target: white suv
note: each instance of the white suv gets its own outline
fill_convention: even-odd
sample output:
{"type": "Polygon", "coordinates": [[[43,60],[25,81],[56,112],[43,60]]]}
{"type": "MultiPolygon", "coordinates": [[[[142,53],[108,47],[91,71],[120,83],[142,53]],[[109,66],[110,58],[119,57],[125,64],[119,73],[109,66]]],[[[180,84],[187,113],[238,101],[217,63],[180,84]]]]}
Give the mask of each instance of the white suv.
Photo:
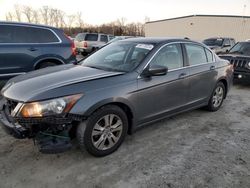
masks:
{"type": "Polygon", "coordinates": [[[106,43],[115,37],[112,35],[97,33],[80,33],[76,35],[75,40],[74,40],[77,52],[83,54],[83,55],[87,55],[87,54],[91,53],[96,50],[96,46],[98,46],[106,43]]]}

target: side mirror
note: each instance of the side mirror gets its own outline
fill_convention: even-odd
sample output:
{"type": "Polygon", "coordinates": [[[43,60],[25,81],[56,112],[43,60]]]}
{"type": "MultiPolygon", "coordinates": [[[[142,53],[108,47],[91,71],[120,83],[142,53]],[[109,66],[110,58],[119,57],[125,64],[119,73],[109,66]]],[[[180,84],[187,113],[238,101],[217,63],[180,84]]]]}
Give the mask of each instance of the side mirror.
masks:
{"type": "Polygon", "coordinates": [[[151,66],[150,66],[143,71],[141,75],[144,77],[159,76],[166,75],[168,70],[168,68],[164,66],[158,65],[153,65],[151,66]]]}

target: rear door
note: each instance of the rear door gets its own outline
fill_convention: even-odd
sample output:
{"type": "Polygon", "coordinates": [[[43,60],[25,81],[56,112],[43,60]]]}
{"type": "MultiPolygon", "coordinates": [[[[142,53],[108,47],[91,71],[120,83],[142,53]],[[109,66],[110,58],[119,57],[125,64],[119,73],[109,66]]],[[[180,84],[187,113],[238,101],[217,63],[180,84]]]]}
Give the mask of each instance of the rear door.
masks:
{"type": "Polygon", "coordinates": [[[11,25],[0,25],[0,79],[8,78],[22,73],[25,72],[24,68],[26,62],[31,60],[32,56],[28,53],[27,52],[26,47],[27,49],[27,45],[23,44],[24,43],[19,42],[18,31],[19,27],[11,25]]]}
{"type": "Polygon", "coordinates": [[[166,66],[169,69],[167,75],[157,76],[153,76],[149,78],[144,78],[142,77],[138,79],[138,86],[139,90],[138,95],[138,103],[137,107],[138,113],[138,119],[139,123],[143,123],[166,115],[171,113],[180,108],[185,106],[187,102],[188,92],[188,86],[187,77],[188,75],[187,70],[184,66],[183,56],[182,49],[180,44],[168,44],[159,50],[154,57],[150,62],[149,66],[156,65],[166,66]]]}
{"type": "Polygon", "coordinates": [[[54,44],[59,44],[60,40],[51,30],[44,28],[30,26],[24,25],[1,25],[0,34],[0,73],[1,77],[10,76],[14,76],[26,72],[30,71],[34,69],[34,64],[44,52],[51,53],[45,50],[45,49],[54,44]]]}
{"type": "Polygon", "coordinates": [[[189,66],[188,68],[189,76],[188,80],[189,82],[189,92],[188,103],[191,104],[200,104],[209,99],[216,82],[217,78],[217,75],[216,64],[214,60],[214,57],[211,51],[204,47],[197,44],[187,43],[189,44],[184,44],[186,50],[186,54],[189,66]]]}

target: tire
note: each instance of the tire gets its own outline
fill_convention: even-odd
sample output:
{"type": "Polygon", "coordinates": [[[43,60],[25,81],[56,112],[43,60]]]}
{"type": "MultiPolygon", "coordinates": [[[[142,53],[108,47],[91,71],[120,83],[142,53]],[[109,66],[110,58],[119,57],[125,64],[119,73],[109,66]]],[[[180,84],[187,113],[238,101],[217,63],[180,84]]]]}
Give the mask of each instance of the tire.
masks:
{"type": "Polygon", "coordinates": [[[113,105],[108,105],[101,108],[94,113],[85,121],[80,124],[77,129],[77,139],[81,150],[85,149],[91,154],[97,157],[105,156],[110,154],[117,150],[124,140],[128,130],[128,119],[126,113],[122,109],[117,106],[113,105]]]}
{"type": "Polygon", "coordinates": [[[225,95],[226,92],[224,84],[222,82],[218,82],[215,87],[211,96],[208,104],[207,109],[208,110],[213,112],[218,110],[221,106],[223,102],[225,95]]]}
{"type": "Polygon", "coordinates": [[[57,63],[51,62],[46,62],[42,63],[42,64],[38,66],[38,69],[40,69],[44,68],[58,65],[57,63]]]}

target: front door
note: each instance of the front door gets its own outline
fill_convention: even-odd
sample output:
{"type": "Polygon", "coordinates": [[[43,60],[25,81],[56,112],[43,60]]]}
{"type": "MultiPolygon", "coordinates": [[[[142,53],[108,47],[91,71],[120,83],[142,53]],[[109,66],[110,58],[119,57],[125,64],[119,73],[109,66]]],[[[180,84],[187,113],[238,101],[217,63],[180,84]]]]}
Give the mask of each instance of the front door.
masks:
{"type": "Polygon", "coordinates": [[[158,76],[153,76],[148,78],[142,77],[138,78],[138,86],[139,90],[138,95],[138,107],[137,105],[138,113],[138,122],[139,124],[143,123],[159,118],[164,115],[166,115],[184,106],[187,101],[188,88],[188,84],[186,78],[188,75],[186,68],[184,66],[183,60],[182,49],[180,44],[168,44],[160,49],[154,57],[150,62],[148,66],[157,65],[165,66],[169,69],[166,75],[158,76]]]}

